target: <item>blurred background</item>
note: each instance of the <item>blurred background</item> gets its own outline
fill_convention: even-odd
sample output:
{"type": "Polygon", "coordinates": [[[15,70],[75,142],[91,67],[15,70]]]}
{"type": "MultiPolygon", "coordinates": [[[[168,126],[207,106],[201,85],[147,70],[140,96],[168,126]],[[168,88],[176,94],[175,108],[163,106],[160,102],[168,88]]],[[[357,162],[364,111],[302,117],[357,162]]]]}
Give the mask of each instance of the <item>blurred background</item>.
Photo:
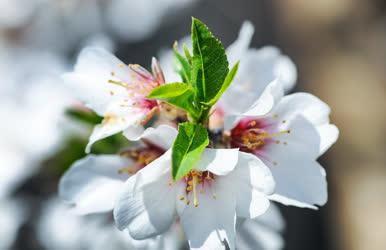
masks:
{"type": "MultiPolygon", "coordinates": [[[[285,249],[308,250],[313,249],[386,250],[386,37],[386,2],[382,0],[313,0],[238,0],[58,0],[0,0],[0,242],[0,249],[85,249],[79,242],[98,234],[92,231],[85,235],[83,221],[67,214],[56,198],[58,179],[73,161],[82,157],[91,126],[74,121],[74,116],[67,108],[79,105],[61,84],[60,74],[72,69],[76,56],[82,47],[89,45],[101,46],[113,52],[125,62],[149,66],[151,57],[171,47],[172,43],[189,33],[191,16],[201,18],[227,47],[235,39],[243,21],[248,20],[255,25],[255,33],[251,46],[257,48],[267,45],[277,46],[296,63],[298,71],[297,91],[312,92],[332,107],[332,120],[340,129],[340,140],[319,160],[327,170],[329,185],[329,203],[318,211],[280,206],[286,221],[284,233],[285,249]]],[[[106,152],[113,146],[125,144],[118,136],[98,143],[95,147],[95,152],[106,152]]]]}

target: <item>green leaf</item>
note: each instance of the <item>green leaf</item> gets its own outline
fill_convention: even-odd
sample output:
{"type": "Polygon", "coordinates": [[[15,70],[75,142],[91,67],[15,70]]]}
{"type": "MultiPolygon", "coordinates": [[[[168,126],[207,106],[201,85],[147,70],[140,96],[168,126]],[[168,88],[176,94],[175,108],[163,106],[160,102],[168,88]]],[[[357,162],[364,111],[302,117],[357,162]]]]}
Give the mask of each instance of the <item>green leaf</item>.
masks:
{"type": "Polygon", "coordinates": [[[190,85],[183,83],[167,83],[169,84],[164,84],[157,87],[153,89],[147,97],[147,98],[152,99],[166,99],[172,98],[183,95],[185,92],[189,91],[194,92],[194,90],[190,85]]]}
{"type": "Polygon", "coordinates": [[[224,48],[219,40],[211,33],[206,25],[194,17],[192,20],[192,34],[193,54],[192,65],[193,69],[192,74],[192,82],[194,83],[197,90],[197,97],[200,102],[210,102],[217,94],[221,89],[224,81],[228,73],[228,63],[224,48]]]}
{"type": "Polygon", "coordinates": [[[172,148],[172,175],[174,180],[179,180],[189,172],[199,160],[202,153],[206,147],[209,143],[208,134],[206,128],[199,124],[187,123],[180,123],[179,126],[179,132],[175,141],[172,148]]]}
{"type": "Polygon", "coordinates": [[[150,99],[157,99],[162,100],[172,105],[182,109],[189,113],[193,117],[197,117],[199,111],[197,109],[194,105],[195,90],[191,85],[183,83],[168,83],[170,84],[165,84],[158,87],[152,90],[148,97],[150,99]]]}
{"type": "Polygon", "coordinates": [[[223,94],[228,88],[234,79],[238,70],[239,64],[239,60],[232,68],[231,70],[226,77],[223,84],[221,88],[215,97],[210,101],[206,103],[202,103],[208,106],[213,106],[220,98],[223,94]]]}
{"type": "Polygon", "coordinates": [[[173,48],[175,57],[177,61],[177,65],[176,70],[177,72],[181,77],[183,81],[190,84],[191,82],[191,66],[188,60],[184,57],[178,52],[176,43],[175,43],[173,48]]]}
{"type": "Polygon", "coordinates": [[[194,104],[195,102],[195,96],[194,92],[190,91],[188,91],[183,94],[179,96],[165,100],[168,103],[172,105],[182,109],[189,113],[191,117],[196,118],[198,117],[199,111],[195,106],[194,104]]]}

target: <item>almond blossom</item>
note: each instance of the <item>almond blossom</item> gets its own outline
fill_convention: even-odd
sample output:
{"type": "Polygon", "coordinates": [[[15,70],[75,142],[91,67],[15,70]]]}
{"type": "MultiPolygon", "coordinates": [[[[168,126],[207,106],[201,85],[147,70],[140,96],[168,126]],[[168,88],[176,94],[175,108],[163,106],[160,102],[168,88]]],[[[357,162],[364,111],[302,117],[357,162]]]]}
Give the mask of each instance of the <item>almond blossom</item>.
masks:
{"type": "Polygon", "coordinates": [[[269,198],[287,205],[293,205],[301,207],[316,208],[316,205],[324,205],[327,200],[327,185],[325,171],[316,160],[321,155],[337,140],[338,130],[335,125],[330,124],[329,120],[330,108],[318,98],[308,93],[297,93],[283,96],[282,84],[277,80],[267,86],[259,99],[245,113],[238,115],[230,115],[225,118],[225,130],[229,132],[229,142],[232,147],[238,148],[242,151],[254,154],[260,158],[271,170],[276,183],[275,194],[269,198]]]}
{"type": "Polygon", "coordinates": [[[274,182],[269,170],[258,158],[251,154],[240,152],[236,149],[211,149],[207,148],[204,152],[200,160],[192,171],[181,180],[174,183],[171,178],[171,154],[170,150],[128,179],[114,209],[114,215],[118,228],[122,230],[127,229],[134,239],[143,239],[164,233],[178,217],[190,245],[191,249],[216,249],[223,248],[225,240],[230,248],[235,249],[236,217],[255,218],[262,214],[268,209],[269,201],[267,196],[273,192],[274,182]]]}
{"type": "Polygon", "coordinates": [[[140,135],[143,131],[143,126],[154,114],[158,108],[157,101],[147,99],[146,97],[152,89],[164,83],[164,78],[161,70],[156,60],[154,57],[152,63],[153,75],[139,65],[126,65],[108,52],[102,49],[90,47],[83,50],[79,56],[73,72],[65,74],[63,77],[66,82],[86,105],[104,118],[103,122],[95,127],[90,137],[89,143],[86,148],[86,152],[90,152],[92,144],[99,140],[123,131],[129,139],[140,135]]]}

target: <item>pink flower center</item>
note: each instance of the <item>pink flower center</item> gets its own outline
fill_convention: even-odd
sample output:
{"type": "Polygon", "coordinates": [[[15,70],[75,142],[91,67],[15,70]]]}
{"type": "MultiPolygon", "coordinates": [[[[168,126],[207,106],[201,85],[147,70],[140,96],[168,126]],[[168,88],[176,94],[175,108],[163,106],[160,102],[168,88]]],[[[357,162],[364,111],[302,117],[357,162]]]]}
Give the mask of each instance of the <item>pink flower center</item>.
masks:
{"type": "Polygon", "coordinates": [[[273,131],[272,126],[274,123],[270,123],[263,119],[248,119],[242,119],[231,131],[231,146],[240,148],[240,150],[245,152],[256,153],[260,150],[266,145],[272,143],[279,144],[281,141],[274,138],[290,133],[290,130],[273,131]]]}
{"type": "MultiPolygon", "coordinates": [[[[117,78],[115,71],[111,72],[111,78],[108,82],[122,87],[126,89],[128,93],[128,101],[130,98],[134,102],[130,104],[139,108],[144,109],[147,111],[153,110],[152,109],[157,106],[157,101],[147,99],[148,94],[155,88],[164,83],[159,81],[159,77],[154,76],[149,72],[145,69],[139,65],[135,64],[128,65],[130,76],[130,82],[125,82],[117,78]]],[[[127,67],[123,64],[118,67],[127,67]]],[[[109,94],[114,95],[114,92],[109,94]]]]}

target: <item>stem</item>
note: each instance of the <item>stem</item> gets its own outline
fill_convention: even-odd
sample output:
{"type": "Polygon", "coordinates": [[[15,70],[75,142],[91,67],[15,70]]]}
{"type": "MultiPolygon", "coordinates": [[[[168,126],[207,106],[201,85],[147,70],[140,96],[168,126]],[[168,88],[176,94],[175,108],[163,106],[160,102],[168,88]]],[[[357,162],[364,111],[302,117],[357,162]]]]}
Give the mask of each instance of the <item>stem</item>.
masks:
{"type": "Polygon", "coordinates": [[[196,121],[196,123],[202,124],[203,126],[207,127],[208,125],[208,116],[210,111],[210,107],[207,107],[205,106],[201,108],[200,116],[199,117],[196,121]]]}

